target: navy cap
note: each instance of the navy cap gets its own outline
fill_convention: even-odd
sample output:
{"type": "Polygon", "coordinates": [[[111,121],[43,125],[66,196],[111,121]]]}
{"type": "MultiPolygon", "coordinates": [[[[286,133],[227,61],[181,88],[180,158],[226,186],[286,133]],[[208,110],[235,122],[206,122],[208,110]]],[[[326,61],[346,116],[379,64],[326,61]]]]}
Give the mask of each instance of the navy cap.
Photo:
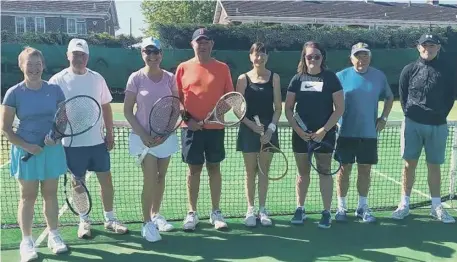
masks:
{"type": "Polygon", "coordinates": [[[439,37],[437,35],[430,33],[425,33],[427,34],[423,34],[418,41],[418,44],[422,45],[423,44],[427,42],[435,44],[441,44],[439,37]]]}
{"type": "Polygon", "coordinates": [[[203,38],[205,38],[209,40],[212,40],[209,30],[208,30],[205,28],[199,28],[193,33],[192,37],[192,41],[197,40],[203,38]]]}

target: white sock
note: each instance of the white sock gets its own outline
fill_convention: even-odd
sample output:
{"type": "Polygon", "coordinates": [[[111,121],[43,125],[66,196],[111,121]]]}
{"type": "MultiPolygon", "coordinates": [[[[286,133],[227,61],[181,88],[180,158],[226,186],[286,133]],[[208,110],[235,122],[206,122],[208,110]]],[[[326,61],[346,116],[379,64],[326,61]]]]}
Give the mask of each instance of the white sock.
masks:
{"type": "Polygon", "coordinates": [[[410,197],[408,196],[402,195],[401,200],[401,204],[404,206],[409,207],[410,201],[410,197]]]}
{"type": "Polygon", "coordinates": [[[265,212],[265,207],[263,206],[259,206],[259,211],[260,213],[265,212]]]}
{"type": "Polygon", "coordinates": [[[89,220],[89,216],[87,215],[80,215],[80,222],[88,221],[89,220]]]}
{"type": "Polygon", "coordinates": [[[441,203],[441,198],[437,197],[432,197],[431,199],[433,209],[434,208],[440,205],[441,203]]]}
{"type": "Polygon", "coordinates": [[[338,208],[341,209],[347,209],[346,198],[344,197],[338,197],[338,208]]]}
{"type": "Polygon", "coordinates": [[[112,211],[108,211],[110,212],[104,212],[104,216],[106,221],[114,220],[115,219],[114,214],[114,212],[112,211]]]}
{"type": "Polygon", "coordinates": [[[304,210],[304,207],[302,206],[297,206],[297,210],[298,209],[304,210]]]}
{"type": "Polygon", "coordinates": [[[363,206],[368,205],[367,201],[367,197],[359,196],[358,207],[358,208],[362,208],[363,206]]]}
{"type": "Polygon", "coordinates": [[[59,235],[58,231],[56,230],[50,230],[49,233],[50,238],[51,237],[59,235]]]}
{"type": "Polygon", "coordinates": [[[22,239],[22,241],[25,241],[23,242],[28,241],[32,241],[33,243],[33,239],[32,236],[23,236],[22,239]]]}

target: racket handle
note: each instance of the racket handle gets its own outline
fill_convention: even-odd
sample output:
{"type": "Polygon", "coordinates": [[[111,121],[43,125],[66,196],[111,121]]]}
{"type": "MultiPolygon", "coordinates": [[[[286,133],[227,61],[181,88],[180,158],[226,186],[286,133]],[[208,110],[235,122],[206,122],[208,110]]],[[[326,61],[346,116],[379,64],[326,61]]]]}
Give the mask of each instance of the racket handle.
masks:
{"type": "MultiPolygon", "coordinates": [[[[253,116],[254,119],[257,125],[257,126],[261,126],[261,123],[258,115],[253,116]]],[[[262,136],[264,133],[265,132],[262,132],[262,136]]]]}
{"type": "Polygon", "coordinates": [[[28,154],[24,156],[20,159],[25,162],[26,162],[34,155],[30,153],[26,153],[28,154]]]}
{"type": "Polygon", "coordinates": [[[297,123],[303,130],[303,131],[307,132],[308,130],[306,126],[303,122],[301,118],[299,117],[298,113],[294,113],[293,117],[294,117],[297,122],[297,123]]]}

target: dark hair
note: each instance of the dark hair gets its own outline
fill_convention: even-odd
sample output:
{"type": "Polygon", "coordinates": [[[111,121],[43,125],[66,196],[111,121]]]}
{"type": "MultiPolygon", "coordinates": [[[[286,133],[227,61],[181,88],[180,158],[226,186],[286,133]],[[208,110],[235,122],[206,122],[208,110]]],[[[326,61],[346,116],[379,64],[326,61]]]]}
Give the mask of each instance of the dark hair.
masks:
{"type": "Polygon", "coordinates": [[[326,68],[326,52],[324,48],[318,43],[313,41],[308,41],[303,45],[303,49],[302,49],[300,61],[298,65],[297,71],[299,74],[303,74],[307,73],[307,67],[305,59],[306,53],[306,48],[315,48],[319,50],[321,52],[322,56],[321,70],[325,70],[326,68]]]}
{"type": "Polygon", "coordinates": [[[251,47],[249,53],[251,54],[255,52],[259,52],[267,54],[267,52],[266,48],[264,44],[260,42],[255,42],[251,47]]]}

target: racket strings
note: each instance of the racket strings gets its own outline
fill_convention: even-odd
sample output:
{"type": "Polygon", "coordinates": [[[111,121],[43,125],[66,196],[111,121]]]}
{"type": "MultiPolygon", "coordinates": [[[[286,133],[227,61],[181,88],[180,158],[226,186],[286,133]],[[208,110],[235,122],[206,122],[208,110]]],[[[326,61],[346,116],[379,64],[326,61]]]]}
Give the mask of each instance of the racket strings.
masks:
{"type": "Polygon", "coordinates": [[[286,175],[288,171],[288,162],[287,158],[279,148],[273,147],[269,147],[263,149],[260,154],[259,159],[259,171],[264,175],[268,176],[269,179],[279,179],[286,175]]]}
{"type": "Polygon", "coordinates": [[[216,116],[217,120],[221,122],[225,122],[225,117],[228,113],[229,114],[233,116],[227,119],[235,119],[232,117],[236,117],[239,120],[243,118],[246,112],[246,103],[244,98],[241,94],[235,93],[230,93],[223,98],[225,99],[220,100],[216,106],[216,116]]]}
{"type": "Polygon", "coordinates": [[[155,105],[151,112],[150,117],[150,123],[151,131],[157,134],[162,135],[170,133],[174,131],[178,127],[179,127],[182,121],[182,108],[181,103],[178,98],[174,97],[164,97],[155,105]]]}
{"type": "Polygon", "coordinates": [[[77,187],[72,187],[71,191],[71,196],[73,204],[72,205],[76,212],[80,214],[86,214],[89,212],[90,206],[90,200],[88,195],[85,189],[81,186],[75,186],[77,187]]]}
{"type": "Polygon", "coordinates": [[[72,135],[82,133],[92,127],[99,119],[101,111],[100,107],[96,101],[91,98],[87,97],[80,97],[66,101],[60,106],[56,115],[55,124],[56,122],[56,131],[63,135],[72,135]]]}

